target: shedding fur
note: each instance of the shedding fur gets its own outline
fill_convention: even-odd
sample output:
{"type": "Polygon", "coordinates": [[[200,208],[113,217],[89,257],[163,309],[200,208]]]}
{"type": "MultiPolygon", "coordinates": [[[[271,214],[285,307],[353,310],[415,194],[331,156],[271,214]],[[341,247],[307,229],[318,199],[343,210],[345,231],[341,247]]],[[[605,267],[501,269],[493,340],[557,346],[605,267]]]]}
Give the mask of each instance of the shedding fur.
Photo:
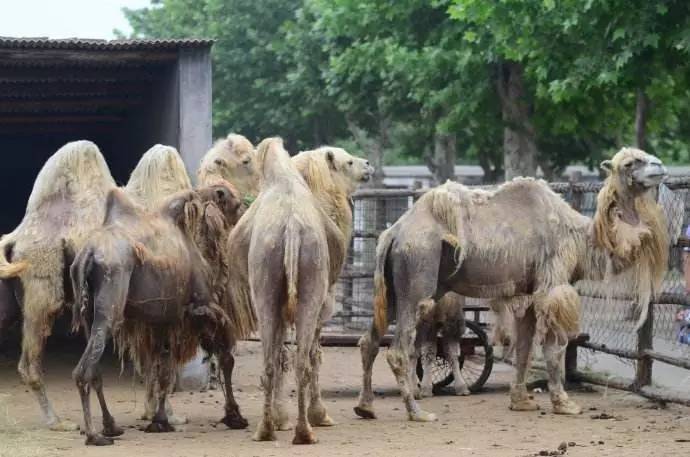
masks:
{"type": "Polygon", "coordinates": [[[73,430],[77,425],[59,419],[46,395],[43,380],[42,355],[46,339],[51,333],[54,320],[69,304],[71,293],[65,287],[64,280],[71,253],[80,250],[90,233],[103,223],[106,194],[116,186],[107,165],[97,146],[93,142],[81,140],[65,144],[48,159],[36,177],[23,219],[15,230],[0,240],[0,271],[8,276],[19,276],[22,292],[22,309],[24,320],[22,339],[22,354],[19,364],[19,371],[24,382],[29,385],[36,394],[45,420],[52,429],[73,430]],[[11,250],[11,259],[6,258],[11,250]]]}
{"type": "MultiPolygon", "coordinates": [[[[530,178],[517,178],[490,191],[473,189],[451,181],[429,191],[380,237],[377,249],[375,277],[375,317],[366,347],[362,346],[364,373],[360,404],[355,410],[361,417],[372,418],[371,368],[379,335],[385,328],[387,296],[395,296],[398,309],[398,330],[388,357],[401,389],[410,420],[432,420],[434,416],[420,410],[412,395],[413,385],[405,376],[416,322],[410,322],[429,298],[448,291],[475,298],[496,299],[494,306],[509,307],[522,336],[516,347],[517,357],[524,359],[535,334],[551,357],[547,361],[551,390],[558,393],[552,399],[556,413],[573,414],[581,410],[562,390],[557,346],[564,347],[569,336],[579,331],[580,299],[572,284],[580,280],[603,280],[610,284],[624,284],[633,292],[641,309],[638,327],[645,321],[647,307],[652,296],[657,293],[667,266],[668,244],[667,224],[653,195],[655,187],[665,178],[666,170],[657,158],[639,150],[625,147],[603,165],[611,173],[598,197],[597,211],[593,220],[575,211],[543,181],[530,178]]],[[[513,407],[532,410],[537,406],[523,396],[525,362],[516,376],[513,407]]]]}
{"type": "Polygon", "coordinates": [[[184,164],[177,150],[173,147],[157,144],[144,153],[133,171],[125,188],[126,192],[136,203],[149,210],[153,210],[159,207],[165,199],[179,191],[192,189],[192,185],[184,164]]]}

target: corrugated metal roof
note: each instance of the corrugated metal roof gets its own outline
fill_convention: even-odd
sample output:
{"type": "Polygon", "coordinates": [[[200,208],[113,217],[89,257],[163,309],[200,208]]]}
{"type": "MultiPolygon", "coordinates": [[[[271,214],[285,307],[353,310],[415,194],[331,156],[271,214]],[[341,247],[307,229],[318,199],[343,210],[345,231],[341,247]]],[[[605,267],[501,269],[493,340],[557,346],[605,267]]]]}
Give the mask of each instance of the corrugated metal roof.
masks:
{"type": "Polygon", "coordinates": [[[201,38],[177,39],[142,39],[112,40],[77,38],[59,39],[50,39],[46,37],[0,37],[0,48],[11,49],[61,49],[113,51],[169,49],[204,47],[209,47],[215,42],[211,39],[201,38]]]}

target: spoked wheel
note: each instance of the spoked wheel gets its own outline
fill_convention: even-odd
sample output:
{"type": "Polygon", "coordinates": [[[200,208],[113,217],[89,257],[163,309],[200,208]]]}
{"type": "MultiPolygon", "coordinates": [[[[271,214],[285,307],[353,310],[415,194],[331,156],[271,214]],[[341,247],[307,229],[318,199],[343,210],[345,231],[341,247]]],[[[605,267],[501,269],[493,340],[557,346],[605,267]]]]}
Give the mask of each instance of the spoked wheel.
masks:
{"type": "MultiPolygon", "coordinates": [[[[473,321],[465,321],[465,332],[461,341],[461,354],[459,358],[460,371],[471,392],[475,393],[480,391],[491,373],[493,365],[493,348],[489,343],[486,333],[479,324],[473,321]]],[[[437,394],[445,387],[452,383],[454,379],[451,367],[439,338],[438,342],[436,359],[432,369],[433,394],[437,394]]],[[[424,372],[421,358],[417,363],[416,369],[418,378],[422,380],[424,372]]]]}

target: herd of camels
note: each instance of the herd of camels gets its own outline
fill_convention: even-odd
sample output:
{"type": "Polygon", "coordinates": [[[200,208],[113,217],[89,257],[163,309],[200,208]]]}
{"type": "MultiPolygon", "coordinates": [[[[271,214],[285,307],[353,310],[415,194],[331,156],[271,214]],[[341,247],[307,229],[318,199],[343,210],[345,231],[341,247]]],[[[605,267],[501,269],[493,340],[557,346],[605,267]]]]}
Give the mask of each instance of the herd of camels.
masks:
{"type": "MultiPolygon", "coordinates": [[[[106,445],[123,432],[107,408],[99,366],[107,341],[112,338],[122,360],[131,361],[146,383],[146,432],[169,432],[186,418],[174,415],[168,399],[177,367],[193,358],[200,347],[218,360],[225,397],[223,422],[231,429],[248,427],[232,392],[233,352],[236,342],[258,332],[263,346],[263,411],[253,439],[276,440],[275,431],[290,429],[283,393],[287,365],[286,332],[294,326],[296,342],[295,365],[298,409],[293,444],[316,443],[312,427],[334,425],[320,397],[320,329],[333,310],[335,285],[346,257],[353,226],[351,194],[375,172],[367,161],[338,148],[328,146],[290,156],[279,138],[264,139],[256,148],[243,136],[232,134],[217,142],[201,161],[194,188],[176,149],[158,144],[144,154],[125,187],[117,187],[97,146],[88,140],[68,143],[51,156],[37,175],[21,224],[0,240],[0,339],[12,323],[22,320],[22,352],[18,368],[22,378],[36,396],[47,425],[53,430],[72,431],[80,427],[58,416],[48,399],[41,369],[44,347],[56,317],[70,307],[74,331],[82,331],[88,342],[73,375],[82,402],[86,445],[106,445]],[[93,425],[90,407],[90,389],[96,390],[104,426],[100,432],[93,425]]],[[[410,421],[433,421],[436,415],[422,410],[416,400],[430,392],[429,379],[423,379],[420,390],[414,369],[417,358],[434,345],[437,329],[452,329],[462,314],[451,294],[491,299],[494,311],[512,314],[516,373],[510,391],[510,409],[528,411],[540,408],[524,387],[534,341],[543,345],[553,412],[578,415],[582,409],[563,390],[562,358],[569,336],[578,331],[580,298],[573,284],[580,279],[623,282],[642,305],[658,292],[667,267],[669,242],[664,218],[654,194],[668,173],[659,159],[635,148],[624,148],[601,165],[609,175],[598,197],[594,219],[580,215],[542,181],[519,177],[490,191],[475,189],[450,181],[427,192],[394,224],[380,235],[376,253],[374,317],[371,329],[360,341],[364,380],[355,414],[373,420],[372,366],[390,319],[395,319],[394,339],[386,358],[399,386],[410,421]]],[[[469,393],[456,372],[456,394],[469,393]]]]}

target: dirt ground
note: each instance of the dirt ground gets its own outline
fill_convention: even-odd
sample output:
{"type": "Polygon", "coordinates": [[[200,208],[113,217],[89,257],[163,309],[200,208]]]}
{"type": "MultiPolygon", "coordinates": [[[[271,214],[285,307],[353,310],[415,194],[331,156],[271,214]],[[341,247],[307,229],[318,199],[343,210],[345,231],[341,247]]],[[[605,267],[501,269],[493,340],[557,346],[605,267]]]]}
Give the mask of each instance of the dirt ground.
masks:
{"type": "MultiPolygon", "coordinates": [[[[437,423],[408,423],[393,379],[383,357],[376,359],[374,382],[378,397],[375,405],[380,419],[367,421],[356,418],[351,408],[356,404],[361,372],[358,349],[354,348],[326,348],[321,379],[329,414],[339,423],[335,427],[315,429],[320,443],[300,448],[291,444],[292,432],[278,432],[277,442],[252,442],[251,436],[260,415],[262,394],[257,385],[261,366],[258,343],[244,343],[238,350],[235,384],[238,400],[251,426],[247,431],[232,431],[214,423],[222,414],[222,392],[177,392],[172,399],[176,412],[188,415],[190,423],[169,434],[145,434],[137,428],[145,423],[137,419],[143,408],[143,388],[128,375],[120,376],[118,363],[113,357],[106,361],[105,389],[111,410],[126,432],[113,446],[102,448],[86,447],[79,433],[50,432],[42,426],[34,397],[19,381],[14,360],[0,357],[0,457],[47,456],[151,457],[224,456],[384,456],[447,456],[520,457],[555,451],[562,442],[573,444],[564,455],[573,457],[588,456],[686,456],[690,454],[690,409],[676,405],[660,406],[633,395],[606,388],[585,389],[571,394],[585,408],[585,413],[576,417],[555,416],[551,413],[547,393],[535,394],[543,409],[539,412],[511,412],[508,408],[508,383],[512,369],[500,364],[496,366],[485,392],[468,397],[441,396],[423,400],[423,407],[439,416],[437,423]],[[612,419],[593,419],[603,413],[612,419]]],[[[79,351],[53,351],[47,356],[47,377],[49,393],[59,414],[82,424],[80,403],[69,373],[79,357],[79,351]]],[[[294,397],[291,401],[291,418],[297,413],[294,397]]],[[[92,410],[100,414],[96,401],[92,399],[92,410]]]]}

